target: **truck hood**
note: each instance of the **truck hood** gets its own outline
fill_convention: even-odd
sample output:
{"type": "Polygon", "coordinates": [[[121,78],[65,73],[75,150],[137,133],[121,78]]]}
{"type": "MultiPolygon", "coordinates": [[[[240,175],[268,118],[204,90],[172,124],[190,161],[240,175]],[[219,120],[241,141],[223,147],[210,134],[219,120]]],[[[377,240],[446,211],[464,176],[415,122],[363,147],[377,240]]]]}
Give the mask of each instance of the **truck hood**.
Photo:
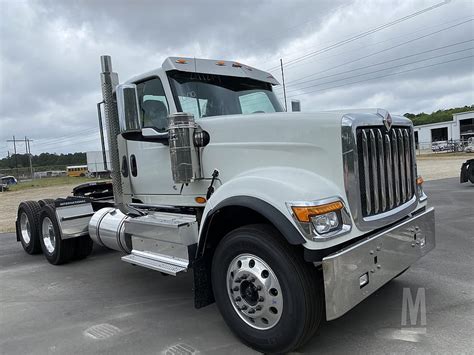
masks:
{"type": "Polygon", "coordinates": [[[341,119],[346,112],[338,111],[332,112],[298,113],[282,113],[220,116],[198,119],[197,123],[210,134],[210,144],[204,148],[202,158],[204,173],[206,178],[211,176],[213,170],[217,168],[220,172],[220,178],[223,183],[227,180],[251,170],[268,167],[293,168],[308,170],[316,173],[333,182],[343,185],[341,134],[341,119]]]}

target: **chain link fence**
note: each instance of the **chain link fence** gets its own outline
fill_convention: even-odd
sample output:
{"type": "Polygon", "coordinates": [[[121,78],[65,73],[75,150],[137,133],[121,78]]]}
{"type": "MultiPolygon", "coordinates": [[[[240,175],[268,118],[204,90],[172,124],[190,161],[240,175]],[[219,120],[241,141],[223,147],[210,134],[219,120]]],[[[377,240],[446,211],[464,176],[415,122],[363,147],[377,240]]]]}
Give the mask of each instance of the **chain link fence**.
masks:
{"type": "Polygon", "coordinates": [[[417,155],[430,154],[437,153],[470,153],[474,152],[474,142],[471,140],[445,140],[447,141],[427,142],[416,142],[416,151],[417,155]]]}
{"type": "Polygon", "coordinates": [[[52,166],[26,167],[22,167],[4,168],[0,169],[0,177],[9,176],[13,176],[19,181],[24,181],[36,179],[65,176],[67,175],[66,166],[62,165],[52,165],[52,166]]]}

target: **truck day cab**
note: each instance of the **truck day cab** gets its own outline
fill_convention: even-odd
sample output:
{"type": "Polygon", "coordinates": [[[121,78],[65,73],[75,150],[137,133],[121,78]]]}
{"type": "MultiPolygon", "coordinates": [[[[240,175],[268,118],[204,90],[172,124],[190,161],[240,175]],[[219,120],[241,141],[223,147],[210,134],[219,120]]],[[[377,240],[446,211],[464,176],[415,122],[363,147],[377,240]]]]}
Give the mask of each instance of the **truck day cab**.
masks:
{"type": "Polygon", "coordinates": [[[92,251],[92,242],[123,252],[122,261],[174,275],[193,270],[196,308],[215,302],[228,326],[248,346],[265,353],[287,352],[299,348],[315,334],[323,316],[329,321],[340,317],[383,285],[399,275],[435,246],[434,209],[428,207],[416,166],[412,122],[404,117],[393,116],[381,109],[304,113],[285,113],[271,88],[279,83],[269,73],[235,62],[171,57],[166,59],[161,68],[141,75],[119,85],[117,74],[113,72],[110,57],[103,55],[101,78],[111,163],[113,196],[106,183],[75,189],[76,195],[62,199],[23,202],[18,208],[17,237],[28,253],[43,252],[49,263],[58,264],[86,257],[92,251]]]}

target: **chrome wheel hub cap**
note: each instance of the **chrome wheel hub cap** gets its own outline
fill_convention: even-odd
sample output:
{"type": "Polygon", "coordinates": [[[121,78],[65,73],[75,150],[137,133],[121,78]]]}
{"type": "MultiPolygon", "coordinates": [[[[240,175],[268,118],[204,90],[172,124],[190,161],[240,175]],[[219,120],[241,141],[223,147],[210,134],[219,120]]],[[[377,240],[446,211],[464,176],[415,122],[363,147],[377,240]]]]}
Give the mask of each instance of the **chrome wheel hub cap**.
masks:
{"type": "Polygon", "coordinates": [[[45,217],[43,220],[42,225],[42,236],[44,245],[49,253],[51,254],[55,251],[56,237],[53,226],[52,222],[49,217],[45,217]]]}
{"type": "Polygon", "coordinates": [[[25,212],[23,212],[20,217],[20,224],[21,236],[25,244],[29,244],[31,240],[31,228],[29,220],[25,212]]]}
{"type": "Polygon", "coordinates": [[[278,322],[281,316],[283,308],[283,299],[280,284],[273,270],[260,258],[251,254],[241,254],[232,260],[227,271],[228,295],[234,309],[239,316],[245,323],[254,328],[261,330],[266,330],[275,326],[278,322]]]}

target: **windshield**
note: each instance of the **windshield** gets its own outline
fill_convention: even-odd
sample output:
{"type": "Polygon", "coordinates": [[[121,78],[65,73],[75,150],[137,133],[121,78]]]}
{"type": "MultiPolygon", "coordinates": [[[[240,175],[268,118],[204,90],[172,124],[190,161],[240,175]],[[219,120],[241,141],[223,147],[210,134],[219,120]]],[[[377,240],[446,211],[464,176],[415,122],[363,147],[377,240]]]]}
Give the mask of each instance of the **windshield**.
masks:
{"type": "Polygon", "coordinates": [[[174,71],[169,73],[170,84],[174,95],[178,111],[190,113],[198,118],[223,115],[242,114],[265,113],[282,112],[283,110],[275,95],[272,90],[271,84],[247,78],[226,76],[210,74],[191,73],[174,71]]]}

